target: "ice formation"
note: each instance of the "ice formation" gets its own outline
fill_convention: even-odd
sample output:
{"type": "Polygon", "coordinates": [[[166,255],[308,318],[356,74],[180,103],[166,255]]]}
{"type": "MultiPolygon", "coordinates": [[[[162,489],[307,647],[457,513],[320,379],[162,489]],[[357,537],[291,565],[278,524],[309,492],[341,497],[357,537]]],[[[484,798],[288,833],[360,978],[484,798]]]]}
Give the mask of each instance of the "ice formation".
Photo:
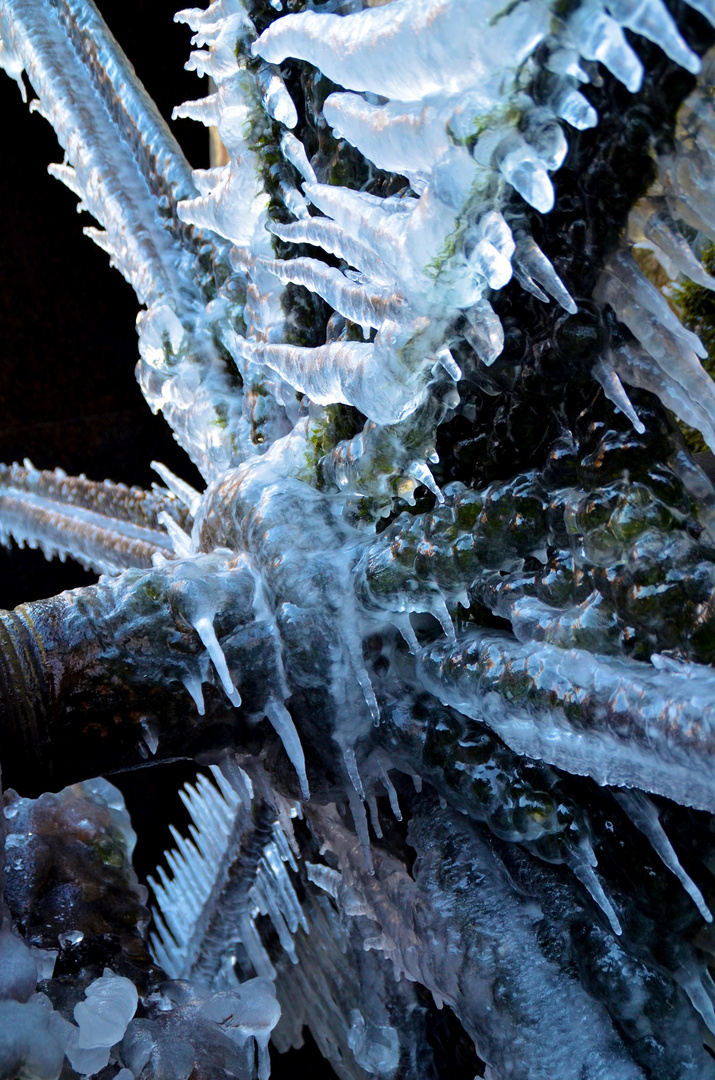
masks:
{"type": "Polygon", "coordinates": [[[714,904],[715,664],[715,389],[712,382],[715,268],[715,6],[707,0],[583,0],[566,7],[543,0],[334,0],[321,4],[225,0],[177,13],[195,34],[188,68],[213,79],[210,95],[175,110],[215,130],[228,162],[193,172],[90,0],[0,0],[0,63],[55,128],[65,159],[51,168],[99,223],[87,230],[134,288],[140,303],[138,380],[150,407],[163,414],[206,482],[200,492],[157,462],[160,485],[149,492],[14,464],[0,467],[0,538],[78,560],[102,576],[96,585],[0,614],[1,760],[5,786],[4,903],[0,933],[0,1075],[38,1080],[101,1075],[103,1080],[265,1080],[306,1029],[343,1080],[426,1080],[470,1074],[493,1080],[707,1080],[715,1076],[714,904]],[[192,822],[152,879],[153,925],[131,863],[134,835],[118,791],[97,775],[181,758],[209,766],[181,793],[192,822]]]}

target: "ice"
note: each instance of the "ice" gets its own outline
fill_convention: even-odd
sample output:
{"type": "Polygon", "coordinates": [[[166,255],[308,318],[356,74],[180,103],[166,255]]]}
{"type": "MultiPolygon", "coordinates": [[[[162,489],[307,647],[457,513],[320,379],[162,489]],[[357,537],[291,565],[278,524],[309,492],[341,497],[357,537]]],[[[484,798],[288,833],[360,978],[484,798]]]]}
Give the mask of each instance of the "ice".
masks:
{"type": "Polygon", "coordinates": [[[394,1028],[386,1026],[366,1025],[365,1020],[358,1010],[353,1010],[350,1017],[352,1022],[348,1037],[348,1043],[358,1064],[372,1075],[391,1075],[398,1066],[400,1058],[400,1045],[398,1033],[394,1028]]]}
{"type": "Polygon", "coordinates": [[[0,934],[0,1001],[13,1000],[20,1002],[27,1002],[34,992],[37,981],[37,969],[35,961],[28,947],[20,937],[4,930],[0,934]]]}
{"type": "Polygon", "coordinates": [[[138,998],[136,987],[130,980],[105,968],[104,975],[90,983],[85,992],[85,1000],[80,1002],[75,1006],[74,1015],[79,1028],[79,1048],[87,1050],[112,1046],[122,1038],[127,1027],[137,1008],[138,998]]]}
{"type": "Polygon", "coordinates": [[[182,198],[191,192],[190,173],[180,149],[95,10],[82,4],[82,33],[93,35],[99,61],[107,64],[110,73],[106,81],[94,82],[89,63],[84,64],[58,25],[44,36],[33,36],[30,29],[43,3],[34,0],[29,4],[11,4],[13,55],[20,58],[66,153],[65,165],[74,167],[71,176],[61,169],[57,175],[71,180],[72,188],[81,194],[82,203],[104,227],[114,261],[145,303],[164,295],[183,305],[196,292],[184,276],[189,260],[178,238],[162,225],[158,211],[156,183],[182,198]],[[144,146],[148,162],[161,161],[161,174],[152,176],[145,172],[133,152],[134,143],[144,146]],[[121,128],[113,122],[113,110],[119,110],[123,118],[121,128]],[[121,197],[116,191],[118,181],[122,188],[121,197]]]}
{"type": "Polygon", "coordinates": [[[501,323],[493,309],[486,299],[481,299],[474,304],[465,312],[467,321],[464,330],[464,334],[467,340],[484,364],[490,367],[502,352],[504,345],[504,335],[501,323]]]}
{"type": "Polygon", "coordinates": [[[303,144],[293,135],[289,132],[284,132],[281,137],[280,144],[282,152],[286,160],[290,161],[305,180],[312,183],[316,183],[317,179],[312,166],[309,161],[303,144]]]}
{"type": "Polygon", "coordinates": [[[255,54],[276,65],[289,56],[308,61],[339,85],[352,90],[365,90],[403,102],[418,101],[432,94],[458,94],[479,80],[485,89],[498,80],[493,73],[498,63],[517,69],[548,30],[548,8],[537,3],[518,7],[505,14],[499,0],[477,5],[465,0],[395,0],[391,4],[345,16],[308,12],[283,17],[272,24],[252,47],[255,54]]]}
{"type": "Polygon", "coordinates": [[[605,915],[614,933],[618,936],[622,935],[622,927],[612,903],[605,891],[595,871],[597,861],[592,849],[590,845],[578,848],[572,848],[570,857],[567,861],[570,868],[578,879],[582,883],[596,903],[605,915]]]}
{"type": "Polygon", "coordinates": [[[298,776],[303,797],[307,800],[310,796],[309,787],[305,765],[305,759],[301,741],[292,718],[289,712],[283,703],[274,701],[266,704],[266,715],[279,736],[289,758],[295,769],[298,776]]]}
{"type": "Polygon", "coordinates": [[[296,126],[298,119],[296,108],[279,74],[268,66],[262,66],[257,73],[257,85],[262,96],[264,107],[270,116],[287,127],[292,129],[296,126]]]}
{"type": "MultiPolygon", "coordinates": [[[[269,1036],[284,1050],[309,1026],[342,1077],[432,1077],[430,1001],[450,1008],[457,1055],[473,1040],[493,1077],[640,1079],[665,1041],[703,1051],[698,1022],[673,977],[711,1026],[713,992],[697,947],[684,937],[690,901],[710,920],[704,897],[682,866],[643,790],[715,811],[712,749],[715,703],[711,669],[662,655],[650,663],[542,641],[568,626],[600,631],[607,589],[624,591],[626,570],[593,553],[563,508],[609,456],[581,460],[556,494],[543,477],[561,467],[537,427],[551,422],[582,451],[600,425],[629,440],[613,484],[625,485],[648,434],[621,381],[647,389],[715,444],[715,390],[697,360],[704,350],[624,250],[631,241],[651,246],[666,270],[712,287],[695,254],[715,231],[715,123],[706,99],[707,71],[679,119],[652,82],[636,105],[593,66],[599,60],[635,94],[645,71],[623,28],[651,39],[691,73],[700,65],[660,0],[587,2],[560,12],[544,0],[394,0],[386,4],[341,0],[281,17],[280,1],[250,7],[228,0],[178,14],[196,30],[190,68],[213,76],[216,91],[175,111],[219,130],[229,164],[192,173],[88,3],[40,0],[4,0],[1,61],[17,79],[24,63],[46,113],[58,127],[68,160],[52,169],[99,219],[90,234],[124,272],[149,310],[140,316],[140,384],[153,409],[162,410],[208,483],[203,494],[157,465],[168,490],[119,514],[120,495],[98,487],[85,499],[15,472],[0,475],[0,529],[16,538],[114,573],[148,555],[158,568],[140,599],[171,614],[170,638],[147,685],[171,685],[203,761],[221,761],[182,793],[191,820],[156,873],[153,951],[174,987],[143,968],[141,1017],[111,1055],[134,1010],[137,988],[111,971],[90,984],[73,1024],[44,1005],[36,1031],[54,1030],[75,1074],[163,1072],[177,1080],[214,1068],[267,1078],[269,1036]],[[601,829],[596,786],[564,782],[555,769],[622,787],[631,818],[663,859],[665,892],[678,898],[659,922],[631,918],[639,900],[613,870],[613,843],[601,829]],[[607,161],[615,111],[618,131],[652,113],[659,182],[625,222],[633,175],[608,166],[616,196],[585,204],[584,190],[607,161]],[[532,296],[578,314],[569,287],[615,338],[543,392],[565,316],[505,289],[513,275],[532,296]],[[501,828],[478,807],[478,782],[461,798],[483,744],[522,825],[501,828]],[[605,592],[562,605],[518,592],[551,587],[545,565],[560,544],[579,588],[592,577],[605,592]],[[559,118],[580,132],[597,126],[589,80],[605,117],[603,130],[572,138],[571,172],[556,222],[548,219],[568,145],[559,118]],[[526,512],[493,497],[515,461],[534,478],[526,512]],[[557,792],[585,789],[567,832],[557,792]],[[520,799],[521,768],[543,778],[544,796],[520,799]],[[385,557],[368,580],[364,557],[377,538],[385,557]],[[603,235],[623,244],[604,268],[603,235]],[[97,67],[82,57],[97,34],[97,67]],[[632,423],[635,435],[604,401],[604,394],[632,423]],[[241,759],[225,756],[229,729],[241,759]]],[[[700,519],[675,498],[672,529],[703,545],[715,497],[696,467],[675,445],[657,463],[686,476],[700,519]]],[[[27,999],[37,974],[15,937],[0,941],[0,997],[27,999]]],[[[146,715],[137,698],[136,738],[148,761],[168,757],[170,717],[146,715]]],[[[73,910],[53,932],[67,964],[83,956],[91,935],[73,910]]],[[[158,646],[151,631],[125,647],[150,670],[158,646]]],[[[0,1056],[23,1040],[28,1012],[7,1035],[0,1022],[0,1056]]],[[[647,657],[638,626],[614,644],[647,657]]],[[[17,834],[12,860],[44,842],[17,834]]],[[[100,586],[123,599],[129,576],[100,586]]],[[[6,1070],[24,1072],[25,1043],[6,1070]]]]}
{"type": "Polygon", "coordinates": [[[393,275],[381,258],[367,245],[349,235],[336,221],[321,217],[312,217],[306,220],[289,224],[271,223],[271,231],[282,239],[296,244],[305,243],[321,248],[328,253],[336,255],[363,272],[380,285],[387,285],[392,281],[393,275]]]}
{"type": "Polygon", "coordinates": [[[668,868],[675,874],[707,923],[713,922],[713,916],[701,892],[683,868],[660,822],[657,810],[653,803],[643,792],[635,791],[614,792],[614,796],[634,823],[648,838],[653,847],[668,868]]]}
{"type": "Polygon", "coordinates": [[[400,361],[390,341],[385,342],[378,336],[373,343],[342,341],[315,348],[308,348],[283,344],[266,344],[256,348],[247,342],[241,347],[247,357],[255,357],[278,374],[297,390],[308,395],[315,402],[326,405],[342,402],[353,405],[377,423],[390,424],[403,419],[417,408],[422,395],[418,380],[400,386],[396,379],[387,391],[384,384],[378,389],[378,372],[390,379],[390,368],[394,368],[400,361]]]}
{"type": "Polygon", "coordinates": [[[192,52],[185,66],[187,71],[194,71],[200,76],[209,75],[218,85],[239,71],[235,49],[237,39],[245,33],[248,27],[245,11],[239,11],[222,19],[217,34],[211,33],[209,49],[192,52]]]}
{"type": "Polygon", "coordinates": [[[643,67],[635,52],[628,44],[621,28],[616,20],[607,15],[597,0],[589,0],[581,4],[569,22],[569,29],[573,37],[575,46],[586,60],[598,60],[634,94],[640,89],[643,79],[643,67]]]}
{"type": "Polygon", "coordinates": [[[158,527],[154,529],[102,514],[101,487],[95,486],[96,509],[72,501],[72,493],[65,488],[45,493],[42,485],[27,483],[21,469],[0,480],[0,539],[6,543],[12,537],[19,545],[40,546],[48,555],[71,556],[88,567],[102,573],[115,574],[131,566],[149,567],[156,552],[170,554],[172,547],[165,531],[158,527]]]}
{"type": "Polygon", "coordinates": [[[451,108],[426,106],[419,102],[411,104],[400,101],[379,106],[371,105],[358,95],[349,93],[336,94],[327,97],[324,107],[325,118],[333,129],[358,149],[379,168],[408,175],[424,171],[429,173],[437,161],[451,149],[451,144],[446,124],[451,108]]]}
{"type": "Polygon", "coordinates": [[[596,111],[583,94],[571,87],[563,89],[553,100],[553,106],[558,116],[576,130],[585,130],[595,127],[599,121],[596,111]]]}
{"type": "Polygon", "coordinates": [[[659,364],[648,353],[637,347],[623,346],[612,354],[613,367],[623,381],[631,385],[646,389],[657,395],[665,406],[670,409],[686,423],[700,431],[708,445],[715,451],[715,407],[712,401],[712,393],[708,385],[703,385],[701,398],[696,390],[684,387],[678,377],[677,369],[672,373],[659,364]]]}
{"type": "Polygon", "coordinates": [[[712,2],[712,0],[688,0],[688,6],[699,12],[713,25],[715,25],[715,6],[712,2]]]}
{"type": "Polygon", "coordinates": [[[358,325],[379,328],[386,319],[399,320],[402,316],[403,304],[400,297],[386,290],[378,291],[350,281],[343,273],[319,260],[307,258],[288,260],[263,261],[259,264],[283,282],[291,282],[302,285],[324,298],[330,306],[358,325]]]}
{"type": "Polygon", "coordinates": [[[634,209],[629,217],[629,232],[637,246],[651,247],[671,278],[675,279],[680,272],[685,275],[692,281],[710,290],[715,290],[715,281],[704,269],[666,209],[653,200],[642,200],[634,209]]]}
{"type": "Polygon", "coordinates": [[[198,227],[212,230],[238,246],[250,244],[259,219],[265,209],[267,198],[263,192],[256,174],[252,155],[246,154],[235,158],[221,168],[209,193],[194,199],[187,199],[178,204],[177,211],[181,220],[198,227]]]}
{"type": "Polygon", "coordinates": [[[593,372],[594,376],[601,385],[606,395],[629,419],[638,433],[643,433],[646,429],[634,409],[617,374],[607,360],[601,360],[594,367],[593,372]]]}
{"type": "Polygon", "coordinates": [[[306,862],[305,866],[307,875],[312,882],[335,899],[337,899],[338,891],[342,878],[339,872],[328,867],[322,864],[315,864],[306,862]]]}
{"type": "Polygon", "coordinates": [[[26,1077],[30,1080],[58,1080],[63,1064],[64,1052],[50,1024],[50,1015],[44,1006],[36,998],[24,1003],[11,1000],[0,1001],[0,1074],[4,1077],[26,1077]]]}
{"type": "Polygon", "coordinates": [[[201,496],[193,487],[174,474],[169,468],[159,461],[151,461],[151,467],[161,478],[170,490],[187,508],[192,518],[194,517],[200,504],[201,496]]]}
{"type": "Polygon", "coordinates": [[[425,647],[417,658],[421,680],[444,702],[491,727],[515,752],[528,754],[575,773],[592,776],[599,784],[639,788],[710,812],[715,805],[715,775],[705,750],[715,723],[715,690],[709,667],[686,663],[676,672],[661,672],[646,663],[588,653],[579,649],[560,649],[551,645],[519,644],[492,631],[479,636],[464,634],[455,646],[425,647]],[[506,683],[520,671],[531,689],[522,706],[502,704],[503,699],[488,689],[506,683]],[[585,708],[588,701],[591,724],[574,729],[562,705],[574,694],[585,708]],[[607,707],[619,714],[619,732],[604,726],[607,707]]]}
{"type": "Polygon", "coordinates": [[[515,274],[523,285],[533,292],[534,283],[542,286],[570,315],[578,312],[576,304],[550,262],[529,234],[522,230],[517,230],[514,235],[516,247],[514,258],[514,266],[515,274]]]}
{"type": "Polygon", "coordinates": [[[201,615],[194,621],[194,626],[210,656],[227,696],[234,706],[238,707],[241,703],[241,698],[233,683],[226,661],[225,655],[216,636],[212,621],[207,615],[201,615]]]}
{"type": "Polygon", "coordinates": [[[554,191],[544,163],[538,154],[519,135],[513,135],[500,146],[496,162],[500,172],[511,186],[531,205],[542,213],[548,213],[554,206],[554,191]]]}
{"type": "Polygon", "coordinates": [[[693,74],[700,72],[700,60],[687,45],[678,32],[676,24],[665,5],[659,0],[607,0],[607,5],[611,15],[617,20],[620,25],[640,34],[661,47],[670,58],[693,74]]]}
{"type": "Polygon", "coordinates": [[[595,293],[603,302],[610,303],[620,320],[626,324],[638,340],[664,370],[670,371],[687,390],[709,398],[714,391],[708,392],[708,380],[696,358],[708,355],[697,336],[682,326],[662,295],[644,276],[631,256],[623,251],[613,257],[595,293]]]}

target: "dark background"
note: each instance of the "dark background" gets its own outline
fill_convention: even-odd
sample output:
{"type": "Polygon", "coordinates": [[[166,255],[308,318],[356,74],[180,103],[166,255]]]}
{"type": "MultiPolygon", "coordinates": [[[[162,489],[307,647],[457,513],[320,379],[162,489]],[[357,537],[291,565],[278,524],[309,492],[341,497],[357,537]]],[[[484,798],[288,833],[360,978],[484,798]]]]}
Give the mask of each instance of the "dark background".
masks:
{"type": "MultiPolygon", "coordinates": [[[[7,463],[27,457],[39,468],[61,467],[69,473],[148,487],[156,478],[149,462],[158,458],[179,475],[200,487],[200,478],[161,417],[152,415],[137,386],[133,370],[138,356],[135,323],[138,307],[133,290],[109,264],[108,256],[81,233],[84,226],[95,223],[88,214],[76,214],[77,197],[46,172],[47,165],[63,157],[50,125],[36,113],[30,114],[14,82],[0,72],[0,114],[3,123],[0,192],[0,461],[7,463]]],[[[207,82],[182,69],[190,53],[190,28],[172,22],[180,0],[100,0],[98,7],[195,168],[209,167],[208,130],[188,120],[170,121],[173,105],[207,94],[207,82]]],[[[141,880],[153,870],[170,841],[169,822],[181,828],[186,816],[176,793],[181,784],[195,776],[193,763],[183,762],[110,778],[123,792],[139,836],[134,862],[141,880]]],[[[0,548],[0,607],[7,608],[97,580],[71,560],[47,562],[38,551],[0,548]]],[[[312,1048],[287,1055],[274,1070],[274,1076],[334,1076],[312,1048]]]]}

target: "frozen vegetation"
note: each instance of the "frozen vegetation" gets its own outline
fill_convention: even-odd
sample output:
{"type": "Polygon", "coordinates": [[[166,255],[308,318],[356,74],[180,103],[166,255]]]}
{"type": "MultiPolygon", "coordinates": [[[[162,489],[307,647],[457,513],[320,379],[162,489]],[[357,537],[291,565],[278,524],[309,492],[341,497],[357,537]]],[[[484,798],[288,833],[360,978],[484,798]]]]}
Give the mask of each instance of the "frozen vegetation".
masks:
{"type": "Polygon", "coordinates": [[[137,291],[140,380],[149,407],[162,413],[205,481],[199,492],[158,462],[151,492],[11,463],[0,467],[0,538],[77,560],[100,575],[98,584],[0,614],[1,758],[5,789],[4,900],[0,933],[0,1078],[34,1080],[97,1076],[104,1080],[265,1080],[308,1029],[341,1080],[462,1080],[713,1080],[715,1076],[715,839],[715,488],[715,386],[710,375],[715,252],[715,5],[709,0],[573,0],[420,0],[296,2],[223,0],[176,14],[195,33],[188,68],[213,79],[210,95],[175,110],[218,131],[228,163],[193,171],[90,0],[0,0],[0,64],[54,127],[65,156],[51,168],[98,223],[85,230],[137,291]],[[130,865],[135,836],[119,793],[101,774],[190,757],[205,767],[181,794],[193,823],[145,887],[130,865]]]}

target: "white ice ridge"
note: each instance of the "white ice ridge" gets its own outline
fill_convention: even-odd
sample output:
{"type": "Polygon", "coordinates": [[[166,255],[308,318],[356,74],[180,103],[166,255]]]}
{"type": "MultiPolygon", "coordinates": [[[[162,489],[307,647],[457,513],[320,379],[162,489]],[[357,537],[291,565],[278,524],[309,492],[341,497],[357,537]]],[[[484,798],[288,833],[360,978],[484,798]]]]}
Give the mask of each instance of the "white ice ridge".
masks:
{"type": "Polygon", "coordinates": [[[425,647],[417,657],[418,674],[425,687],[444,703],[487,725],[518,753],[546,761],[573,774],[588,775],[602,785],[631,788],[635,787],[711,813],[715,808],[715,760],[711,752],[715,728],[715,684],[709,667],[688,663],[663,667],[622,658],[599,656],[580,649],[565,649],[531,642],[524,644],[490,630],[479,634],[465,634],[456,645],[444,644],[425,647]],[[523,679],[531,689],[518,705],[506,696],[511,678],[523,679]],[[570,702],[579,702],[579,724],[569,720],[570,702]]]}
{"type": "Polygon", "coordinates": [[[158,906],[154,914],[157,931],[150,936],[151,947],[158,961],[172,978],[188,978],[211,985],[238,941],[243,944],[257,975],[274,979],[275,971],[255,927],[257,914],[269,915],[285,951],[294,959],[293,935],[299,926],[308,929],[286,867],[297,869],[282,823],[286,808],[276,810],[255,802],[252,781],[234,761],[226,760],[221,767],[211,766],[213,782],[202,773],[180,793],[191,818],[188,840],[171,828],[177,849],[164,853],[172,875],[171,879],[161,865],[157,871],[160,882],[149,879],[158,906]]]}
{"type": "Polygon", "coordinates": [[[80,195],[82,202],[106,231],[95,235],[144,303],[163,295],[179,309],[196,303],[198,296],[190,271],[191,257],[178,233],[171,232],[158,210],[163,190],[175,198],[187,197],[193,190],[190,173],[180,149],[93,6],[83,0],[66,0],[54,5],[45,0],[8,0],[3,4],[0,34],[24,67],[39,100],[42,113],[51,121],[67,157],[55,173],[80,195]]]}

